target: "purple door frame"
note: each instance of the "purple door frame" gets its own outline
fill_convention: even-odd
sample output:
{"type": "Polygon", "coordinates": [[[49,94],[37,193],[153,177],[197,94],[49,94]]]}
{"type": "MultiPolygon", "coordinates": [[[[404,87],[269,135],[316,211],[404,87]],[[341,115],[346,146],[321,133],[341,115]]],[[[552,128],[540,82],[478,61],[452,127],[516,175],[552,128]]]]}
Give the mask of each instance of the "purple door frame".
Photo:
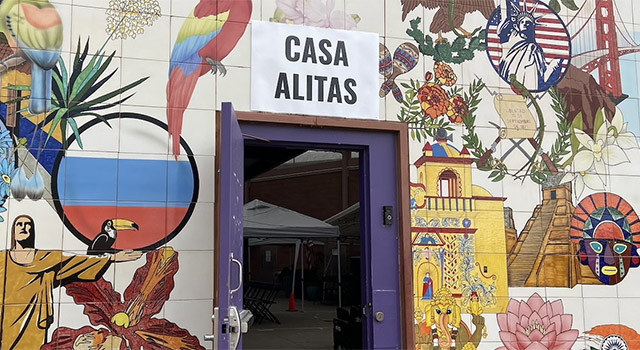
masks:
{"type": "Polygon", "coordinates": [[[363,239],[361,246],[363,286],[362,298],[365,315],[363,319],[363,347],[369,349],[389,349],[412,348],[414,343],[413,338],[412,268],[409,229],[408,141],[406,123],[352,120],[331,118],[286,116],[259,113],[237,112],[242,133],[254,139],[264,139],[280,146],[292,146],[316,149],[350,150],[360,152],[360,180],[361,220],[363,239]],[[383,206],[393,206],[395,216],[391,225],[383,225],[383,206]],[[384,321],[378,322],[374,317],[377,312],[384,313],[384,321]]]}

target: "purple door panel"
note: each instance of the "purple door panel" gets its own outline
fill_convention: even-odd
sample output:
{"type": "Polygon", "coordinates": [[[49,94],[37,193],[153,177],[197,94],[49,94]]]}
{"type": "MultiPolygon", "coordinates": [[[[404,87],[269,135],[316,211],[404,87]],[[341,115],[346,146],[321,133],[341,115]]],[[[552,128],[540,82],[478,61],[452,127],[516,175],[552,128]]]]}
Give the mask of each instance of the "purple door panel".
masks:
{"type": "Polygon", "coordinates": [[[228,326],[222,319],[228,316],[230,307],[235,306],[239,313],[242,309],[242,304],[241,267],[243,247],[243,213],[244,155],[244,142],[236,116],[231,103],[223,103],[220,124],[220,148],[217,154],[220,159],[220,168],[216,170],[219,176],[219,216],[219,247],[217,264],[219,273],[217,293],[219,319],[215,320],[215,325],[217,329],[215,341],[219,349],[230,349],[229,341],[228,326]]]}

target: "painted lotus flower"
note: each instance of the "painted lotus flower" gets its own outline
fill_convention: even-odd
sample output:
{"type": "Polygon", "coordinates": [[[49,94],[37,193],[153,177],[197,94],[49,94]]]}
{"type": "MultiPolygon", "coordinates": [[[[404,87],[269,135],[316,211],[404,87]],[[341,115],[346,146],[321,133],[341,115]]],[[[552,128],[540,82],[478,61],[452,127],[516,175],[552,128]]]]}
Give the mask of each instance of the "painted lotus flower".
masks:
{"type": "Polygon", "coordinates": [[[447,94],[442,87],[433,83],[425,83],[418,91],[417,97],[425,116],[434,119],[437,117],[446,113],[449,106],[449,100],[447,94]]]}
{"type": "Polygon", "coordinates": [[[579,334],[579,330],[571,329],[573,319],[572,315],[564,313],[562,300],[557,300],[553,302],[545,302],[536,292],[526,301],[509,300],[506,313],[497,315],[498,324],[500,329],[499,336],[504,346],[497,350],[566,350],[571,348],[579,334]]]}
{"type": "Polygon", "coordinates": [[[163,248],[146,254],[146,265],[136,270],[131,283],[125,290],[123,303],[120,293],[114,290],[112,284],[103,279],[93,282],[76,282],[66,286],[66,292],[74,299],[75,303],[84,306],[84,311],[92,325],[99,328],[88,326],[78,329],[60,327],[54,331],[51,342],[42,346],[42,350],[106,349],[165,350],[169,349],[182,350],[204,350],[197,339],[186,330],[167,320],[153,317],[160,312],[174,286],[173,278],[178,269],[178,253],[170,248],[163,248]]]}
{"type": "Polygon", "coordinates": [[[348,15],[344,12],[339,10],[334,10],[335,4],[335,0],[276,0],[277,9],[272,21],[295,24],[301,24],[318,27],[349,30],[355,28],[360,18],[356,15],[348,15]]]}

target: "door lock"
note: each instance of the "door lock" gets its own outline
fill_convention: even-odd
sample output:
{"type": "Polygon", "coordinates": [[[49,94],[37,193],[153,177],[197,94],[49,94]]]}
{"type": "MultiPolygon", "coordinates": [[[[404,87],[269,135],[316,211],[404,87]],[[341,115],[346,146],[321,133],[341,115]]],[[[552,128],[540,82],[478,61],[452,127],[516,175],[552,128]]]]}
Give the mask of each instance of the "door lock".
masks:
{"type": "Polygon", "coordinates": [[[375,318],[377,322],[382,322],[384,319],[384,313],[379,311],[375,313],[375,318]]]}

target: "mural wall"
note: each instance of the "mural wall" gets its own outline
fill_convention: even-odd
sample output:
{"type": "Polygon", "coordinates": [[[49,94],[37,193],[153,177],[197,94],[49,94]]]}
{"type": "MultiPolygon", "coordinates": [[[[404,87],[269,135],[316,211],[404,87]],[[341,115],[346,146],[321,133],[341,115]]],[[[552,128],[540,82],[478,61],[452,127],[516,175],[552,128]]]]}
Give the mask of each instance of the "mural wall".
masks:
{"type": "Polygon", "coordinates": [[[640,319],[634,306],[640,302],[640,217],[640,191],[633,184],[640,172],[640,94],[637,82],[640,7],[631,0],[143,0],[7,0],[0,3],[0,64],[0,234],[5,235],[0,247],[1,349],[204,349],[213,296],[213,182],[215,112],[223,101],[231,101],[237,111],[250,111],[250,21],[265,21],[377,33],[380,39],[379,92],[380,119],[407,123],[410,130],[413,291],[416,349],[640,349],[640,319]]]}

